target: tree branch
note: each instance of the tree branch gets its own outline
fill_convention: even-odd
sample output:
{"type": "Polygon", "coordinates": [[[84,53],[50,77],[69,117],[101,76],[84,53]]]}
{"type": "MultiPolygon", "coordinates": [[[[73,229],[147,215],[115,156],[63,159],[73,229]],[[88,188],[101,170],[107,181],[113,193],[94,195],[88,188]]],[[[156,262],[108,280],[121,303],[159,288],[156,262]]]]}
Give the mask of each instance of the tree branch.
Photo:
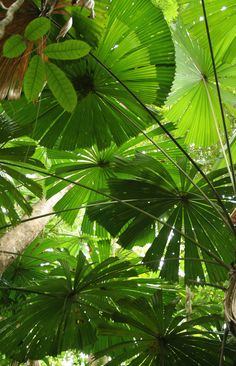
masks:
{"type": "Polygon", "coordinates": [[[5,29],[13,20],[15,14],[19,8],[23,5],[24,1],[25,0],[16,0],[7,10],[6,15],[4,19],[0,21],[0,39],[2,39],[5,33],[5,29]]]}

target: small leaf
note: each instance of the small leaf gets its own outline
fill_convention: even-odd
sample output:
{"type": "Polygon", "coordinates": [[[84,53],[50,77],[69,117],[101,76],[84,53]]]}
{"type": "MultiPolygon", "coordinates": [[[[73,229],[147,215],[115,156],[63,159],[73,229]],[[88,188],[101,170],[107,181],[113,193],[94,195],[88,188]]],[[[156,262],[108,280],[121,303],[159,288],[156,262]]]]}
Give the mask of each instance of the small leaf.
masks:
{"type": "Polygon", "coordinates": [[[44,64],[41,57],[36,55],[31,59],[31,60],[24,79],[24,91],[26,98],[30,101],[37,99],[39,95],[43,88],[46,79],[45,70],[44,64]]]}
{"type": "Polygon", "coordinates": [[[89,53],[90,49],[90,46],[86,43],[82,41],[76,40],[70,40],[60,43],[56,43],[48,45],[43,52],[50,58],[64,60],[71,60],[80,58],[85,56],[89,53]]]}
{"type": "Polygon", "coordinates": [[[7,57],[8,58],[13,58],[18,57],[25,51],[27,46],[23,39],[21,35],[17,34],[14,35],[8,38],[4,44],[3,49],[3,56],[7,57]]]}
{"type": "Polygon", "coordinates": [[[65,74],[62,70],[52,63],[47,63],[46,66],[47,77],[48,85],[54,96],[62,107],[67,111],[71,112],[75,107],[77,103],[77,97],[76,92],[72,84],[65,74]]]}
{"type": "Polygon", "coordinates": [[[51,23],[49,19],[44,17],[40,17],[31,21],[28,25],[25,30],[25,36],[28,40],[35,41],[39,39],[47,33],[50,29],[51,23]]]}

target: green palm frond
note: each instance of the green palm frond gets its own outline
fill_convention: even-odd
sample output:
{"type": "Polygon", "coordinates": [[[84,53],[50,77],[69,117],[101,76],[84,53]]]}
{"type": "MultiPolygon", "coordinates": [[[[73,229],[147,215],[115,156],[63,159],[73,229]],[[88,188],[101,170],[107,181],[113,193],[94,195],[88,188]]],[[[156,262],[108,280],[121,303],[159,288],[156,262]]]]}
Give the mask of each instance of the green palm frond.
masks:
{"type": "MultiPolygon", "coordinates": [[[[105,324],[100,326],[99,333],[106,336],[112,337],[116,336],[123,337],[124,341],[113,345],[102,351],[96,353],[97,359],[105,354],[111,355],[111,360],[105,364],[108,366],[117,366],[125,362],[129,366],[147,365],[151,366],[162,365],[168,366],[175,365],[184,365],[188,366],[203,365],[213,366],[217,365],[220,355],[220,339],[216,332],[210,331],[209,324],[215,325],[219,322],[220,318],[216,316],[207,316],[188,321],[176,311],[176,299],[167,301],[160,290],[150,299],[141,298],[121,304],[122,312],[117,312],[112,315],[113,323],[109,325],[105,324]]],[[[226,347],[225,352],[225,365],[231,365],[235,355],[235,351],[233,347],[226,347]]]]}
{"type": "MultiPolygon", "coordinates": [[[[175,33],[176,45],[177,69],[172,91],[167,101],[165,117],[169,120],[177,123],[178,127],[178,135],[185,136],[186,143],[201,146],[208,146],[216,143],[219,139],[217,128],[222,133],[223,127],[218,97],[215,84],[215,80],[209,48],[203,47],[201,43],[193,41],[188,33],[180,29],[175,33]]],[[[215,60],[221,91],[223,104],[229,113],[235,114],[235,103],[236,101],[234,93],[235,77],[235,65],[223,61],[225,53],[227,52],[227,45],[220,44],[218,53],[215,53],[215,60]]],[[[229,126],[229,118],[227,122],[229,126]]]]}
{"type": "Polygon", "coordinates": [[[35,151],[35,146],[26,144],[21,146],[14,145],[16,146],[0,148],[0,168],[1,166],[0,181],[1,190],[0,197],[0,204],[1,208],[0,215],[0,225],[3,226],[7,223],[15,224],[20,218],[20,210],[29,215],[31,212],[31,206],[25,197],[25,193],[21,190],[26,188],[26,192],[29,192],[37,197],[42,197],[42,186],[29,177],[27,176],[28,170],[24,169],[25,168],[42,166],[41,163],[32,157],[35,151]],[[7,165],[9,163],[16,163],[18,167],[7,165]]]}
{"type": "MultiPolygon", "coordinates": [[[[232,59],[236,56],[234,47],[235,41],[236,3],[232,0],[220,0],[216,1],[212,0],[205,1],[208,22],[214,47],[216,47],[220,44],[224,47],[230,47],[227,53],[229,56],[229,50],[234,56],[232,59]]],[[[196,0],[178,0],[180,8],[181,19],[184,25],[195,39],[199,39],[204,47],[208,48],[208,42],[206,34],[204,21],[202,4],[196,0]]]]}
{"type": "MultiPolygon", "coordinates": [[[[113,146],[100,152],[96,147],[88,150],[82,150],[77,152],[69,153],[67,160],[63,159],[60,163],[60,155],[62,158],[63,154],[58,151],[49,151],[48,154],[49,158],[52,158],[55,163],[59,161],[59,163],[53,165],[51,169],[53,171],[59,176],[68,178],[72,181],[78,182],[94,189],[98,190],[103,190],[106,186],[106,181],[108,177],[114,176],[114,170],[113,165],[114,155],[117,150],[117,146],[113,146]]],[[[102,196],[85,188],[77,186],[75,186],[70,189],[60,201],[56,204],[55,209],[57,211],[68,209],[78,208],[78,210],[72,210],[68,212],[62,213],[60,215],[64,220],[70,224],[73,224],[77,216],[81,206],[85,204],[102,198],[102,196]]],[[[60,181],[57,179],[51,178],[46,181],[47,187],[47,196],[51,197],[70,183],[67,182],[60,181]]]]}
{"type": "Polygon", "coordinates": [[[61,236],[63,237],[55,239],[53,237],[43,238],[39,237],[27,246],[23,253],[19,254],[13,252],[12,255],[15,255],[15,261],[3,272],[2,278],[9,283],[13,284],[18,287],[35,284],[40,280],[46,279],[50,271],[58,266],[58,261],[66,261],[70,264],[73,265],[75,261],[72,255],[74,251],[76,256],[79,254],[80,250],[85,248],[82,242],[78,237],[61,236]]]}
{"type": "MultiPolygon", "coordinates": [[[[40,105],[28,105],[24,99],[10,104],[5,101],[4,106],[7,113],[15,118],[18,123],[33,123],[37,120],[32,137],[40,140],[42,144],[48,147],[56,146],[62,149],[68,149],[72,150],[77,147],[89,147],[95,144],[101,149],[110,145],[112,139],[118,146],[154,122],[130,96],[118,82],[112,78],[110,74],[90,56],[74,62],[60,64],[72,82],[77,92],[78,98],[78,103],[72,114],[65,112],[52,97],[43,94],[40,105]],[[14,111],[11,107],[14,103],[14,111]]],[[[113,1],[108,12],[108,21],[106,31],[94,54],[102,63],[112,70],[115,75],[131,89],[144,103],[162,105],[169,91],[172,83],[174,71],[174,48],[169,29],[160,10],[149,1],[138,0],[130,6],[125,0],[113,1]],[[142,27],[145,21],[146,26],[142,27]]]]}
{"type": "Polygon", "coordinates": [[[3,144],[7,143],[9,141],[14,138],[14,139],[25,135],[29,133],[31,129],[27,126],[21,126],[16,123],[5,115],[4,113],[0,113],[0,143],[3,144]]]}
{"type": "MultiPolygon", "coordinates": [[[[206,269],[211,281],[215,282],[227,279],[227,271],[222,267],[211,262],[211,253],[217,259],[226,263],[230,264],[234,256],[234,239],[228,228],[218,215],[199,193],[196,187],[192,186],[179,171],[171,172],[166,169],[164,165],[153,158],[141,154],[133,161],[120,161],[120,171],[130,174],[127,178],[117,178],[109,180],[109,187],[111,195],[132,205],[128,207],[120,201],[112,204],[88,208],[88,216],[106,228],[114,236],[119,235],[119,243],[125,248],[130,248],[135,245],[142,244],[144,237],[146,242],[153,242],[144,259],[148,267],[160,271],[161,277],[171,281],[178,281],[179,277],[180,259],[184,260],[185,281],[205,279],[204,269],[206,269]]],[[[230,197],[232,188],[224,168],[209,175],[210,179],[219,193],[230,197]]],[[[196,171],[192,169],[190,175],[211,199],[211,193],[208,186],[196,176],[196,171]]],[[[190,168],[183,162],[186,172],[190,168]]],[[[229,207],[233,207],[229,197],[229,207]]]]}
{"type": "Polygon", "coordinates": [[[134,298],[136,294],[140,292],[144,294],[153,293],[152,289],[148,290],[147,283],[151,282],[137,279],[137,271],[133,269],[132,263],[113,257],[109,258],[98,264],[89,263],[81,252],[77,258],[71,257],[71,264],[65,260],[60,260],[60,265],[50,272],[50,281],[46,279],[39,281],[38,285],[31,285],[23,287],[17,287],[3,280],[1,286],[2,290],[19,292],[28,295],[19,308],[17,312],[12,314],[7,313],[0,323],[0,350],[11,357],[20,361],[35,358],[40,359],[47,355],[56,355],[67,349],[78,349],[86,352],[86,347],[91,347],[96,340],[96,324],[108,312],[114,311],[114,302],[123,297],[134,298]]]}
{"type": "MultiPolygon", "coordinates": [[[[157,151],[157,147],[152,143],[142,134],[117,147],[114,143],[108,148],[101,151],[95,146],[90,149],[81,149],[74,152],[66,152],[58,150],[48,150],[47,155],[52,163],[51,172],[56,173],[57,176],[68,178],[72,181],[86,186],[87,188],[76,186],[72,187],[55,206],[55,211],[61,212],[60,215],[68,224],[73,224],[77,216],[81,206],[103,198],[102,194],[91,191],[88,189],[94,189],[102,193],[107,186],[107,180],[118,175],[115,170],[116,164],[116,157],[132,157],[138,152],[145,152],[157,156],[158,160],[163,162],[167,159],[161,151],[157,151]]],[[[173,158],[181,157],[181,153],[171,141],[166,140],[161,129],[162,128],[154,128],[147,132],[149,138],[152,139],[173,158]]],[[[46,179],[47,197],[51,197],[70,183],[53,178],[46,179]]],[[[83,227],[84,232],[89,232],[89,223],[85,220],[83,227]]],[[[172,129],[173,125],[169,124],[165,127],[172,129]]]]}
{"type": "MultiPolygon", "coordinates": [[[[0,276],[0,354],[10,359],[9,364],[54,363],[51,357],[71,353],[73,365],[146,366],[232,366],[236,361],[235,334],[236,325],[226,321],[223,315],[224,293],[235,274],[235,185],[233,171],[236,166],[235,110],[236,104],[236,0],[95,0],[95,19],[90,19],[88,7],[93,1],[36,0],[32,16],[37,19],[28,26],[33,0],[4,0],[0,5],[0,33],[11,8],[19,5],[0,42],[0,49],[11,34],[16,35],[4,45],[5,55],[14,57],[20,48],[13,48],[14,40],[19,38],[21,46],[31,38],[29,28],[37,34],[24,55],[12,59],[0,57],[0,73],[2,98],[17,99],[0,101],[0,236],[20,222],[30,224],[32,235],[40,217],[51,219],[30,244],[22,239],[19,249],[17,235],[25,225],[14,228],[16,242],[10,237],[7,248],[0,242],[2,260],[10,256],[15,259],[0,276]],[[32,215],[32,207],[42,196],[56,203],[49,213],[32,215]]],[[[65,363],[60,356],[55,363],[65,363]]]]}

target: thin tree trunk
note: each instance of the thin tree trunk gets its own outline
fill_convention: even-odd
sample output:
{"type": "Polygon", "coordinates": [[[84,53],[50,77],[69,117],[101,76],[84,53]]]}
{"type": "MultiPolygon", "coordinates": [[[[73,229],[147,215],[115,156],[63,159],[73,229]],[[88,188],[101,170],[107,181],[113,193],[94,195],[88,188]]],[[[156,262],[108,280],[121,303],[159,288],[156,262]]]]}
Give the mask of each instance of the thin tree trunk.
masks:
{"type": "MultiPolygon", "coordinates": [[[[21,253],[40,233],[44,228],[48,222],[51,218],[51,216],[47,216],[42,218],[41,218],[19,224],[0,238],[0,276],[5,270],[15,259],[15,255],[11,254],[3,253],[8,252],[21,253]]],[[[73,185],[70,185],[49,199],[50,200],[43,199],[36,204],[33,208],[32,213],[30,217],[40,216],[52,212],[55,205],[64,195],[71,187],[73,185]]]]}
{"type": "Polygon", "coordinates": [[[188,322],[189,321],[193,318],[191,318],[192,316],[192,305],[193,293],[191,291],[190,286],[189,288],[186,284],[186,295],[185,306],[187,318],[188,322]]]}
{"type": "Polygon", "coordinates": [[[231,214],[230,216],[235,226],[236,224],[236,207],[231,214]]]}

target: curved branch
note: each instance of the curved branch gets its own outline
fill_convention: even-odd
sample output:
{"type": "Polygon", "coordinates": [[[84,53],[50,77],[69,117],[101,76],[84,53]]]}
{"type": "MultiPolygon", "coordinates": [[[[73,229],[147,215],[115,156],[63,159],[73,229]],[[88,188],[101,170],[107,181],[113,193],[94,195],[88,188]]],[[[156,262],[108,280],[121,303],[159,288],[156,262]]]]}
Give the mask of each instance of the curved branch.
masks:
{"type": "Polygon", "coordinates": [[[0,38],[1,40],[4,36],[5,32],[5,28],[13,21],[15,13],[16,13],[23,4],[24,2],[24,0],[16,0],[7,10],[6,15],[4,19],[0,21],[0,38]]]}

